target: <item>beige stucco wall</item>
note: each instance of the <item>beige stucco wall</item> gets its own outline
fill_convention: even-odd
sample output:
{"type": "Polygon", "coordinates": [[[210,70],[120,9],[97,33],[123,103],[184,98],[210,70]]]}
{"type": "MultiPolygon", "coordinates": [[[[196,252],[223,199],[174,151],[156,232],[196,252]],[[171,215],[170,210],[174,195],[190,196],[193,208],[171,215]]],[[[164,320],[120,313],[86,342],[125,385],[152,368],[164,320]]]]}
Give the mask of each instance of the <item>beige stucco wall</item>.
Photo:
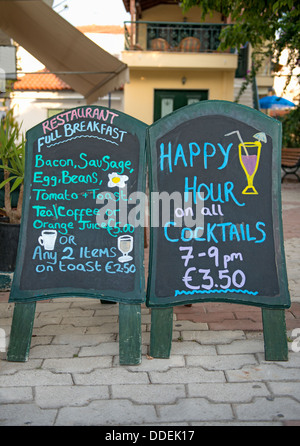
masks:
{"type": "MultiPolygon", "coordinates": [[[[191,90],[208,90],[208,99],[214,99],[234,101],[234,77],[237,66],[237,55],[228,53],[212,52],[190,53],[151,51],[123,51],[121,60],[128,65],[130,72],[130,83],[124,85],[124,112],[148,124],[153,123],[154,107],[154,89],[191,90]],[[183,85],[182,78],[187,79],[183,85]]],[[[178,5],[160,5],[143,11],[140,21],[167,22],[206,23],[222,23],[222,16],[219,12],[205,17],[205,21],[201,20],[201,11],[199,7],[195,7],[184,13],[178,5]]],[[[146,49],[146,24],[140,24],[138,34],[138,41],[141,47],[146,49]]]]}
{"type": "MultiPolygon", "coordinates": [[[[177,5],[166,5],[162,4],[146,10],[142,12],[142,16],[139,20],[146,21],[162,21],[183,22],[184,20],[188,22],[196,22],[194,23],[204,22],[201,19],[201,9],[198,7],[193,7],[188,11],[184,13],[182,9],[177,5]]],[[[205,18],[204,23],[218,23],[222,22],[221,15],[220,13],[214,12],[213,15],[208,14],[205,18]]]]}
{"type": "Polygon", "coordinates": [[[148,124],[153,123],[154,105],[154,89],[167,89],[208,90],[208,99],[219,99],[233,101],[233,88],[234,70],[213,70],[207,69],[202,71],[190,70],[184,68],[170,70],[166,69],[152,70],[138,69],[130,70],[130,83],[124,86],[124,112],[148,124]],[[186,84],[182,84],[182,77],[186,77],[186,84]]]}

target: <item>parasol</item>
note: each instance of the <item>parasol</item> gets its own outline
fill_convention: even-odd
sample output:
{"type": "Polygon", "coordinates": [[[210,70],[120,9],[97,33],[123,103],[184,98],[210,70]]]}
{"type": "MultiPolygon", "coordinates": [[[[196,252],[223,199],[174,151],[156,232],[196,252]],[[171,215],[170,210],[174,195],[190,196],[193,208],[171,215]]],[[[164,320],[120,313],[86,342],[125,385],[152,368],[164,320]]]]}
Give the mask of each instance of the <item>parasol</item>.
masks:
{"type": "Polygon", "coordinates": [[[295,107],[296,105],[292,102],[284,98],[276,96],[277,95],[274,95],[270,96],[266,96],[260,99],[259,102],[260,108],[265,109],[278,108],[282,108],[295,107]]]}

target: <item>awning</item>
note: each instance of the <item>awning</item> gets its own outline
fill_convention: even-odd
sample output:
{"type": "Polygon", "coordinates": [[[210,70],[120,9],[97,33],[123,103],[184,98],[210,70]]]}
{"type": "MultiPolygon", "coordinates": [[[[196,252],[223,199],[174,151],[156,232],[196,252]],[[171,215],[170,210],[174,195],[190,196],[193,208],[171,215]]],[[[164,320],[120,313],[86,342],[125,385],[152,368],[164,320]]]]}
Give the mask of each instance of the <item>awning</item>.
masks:
{"type": "Polygon", "coordinates": [[[0,28],[41,62],[50,70],[86,98],[87,103],[92,103],[101,97],[123,85],[129,78],[127,65],[98,46],[60,16],[41,0],[15,1],[0,0],[0,28]]]}

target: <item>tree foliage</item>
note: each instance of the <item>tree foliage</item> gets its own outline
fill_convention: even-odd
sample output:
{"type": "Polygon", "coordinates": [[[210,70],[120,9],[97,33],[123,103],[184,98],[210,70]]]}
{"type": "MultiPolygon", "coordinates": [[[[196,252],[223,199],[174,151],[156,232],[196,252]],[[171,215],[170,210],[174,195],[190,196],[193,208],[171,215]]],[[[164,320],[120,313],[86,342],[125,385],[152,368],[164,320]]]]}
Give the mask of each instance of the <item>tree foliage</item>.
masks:
{"type": "MultiPolygon", "coordinates": [[[[250,43],[253,49],[252,56],[252,65],[250,70],[236,100],[238,102],[239,98],[249,82],[254,78],[265,58],[271,58],[274,64],[278,64],[283,50],[287,49],[288,58],[287,62],[288,72],[286,78],[285,89],[289,83],[295,68],[300,66],[300,2],[292,0],[243,0],[182,0],[182,6],[185,11],[194,6],[201,7],[203,21],[207,14],[211,14],[216,11],[227,17],[232,25],[224,28],[220,36],[221,43],[220,47],[221,51],[231,46],[238,49],[250,43]]],[[[282,119],[283,123],[283,144],[287,147],[299,147],[300,141],[300,120],[300,105],[282,119]]],[[[297,81],[300,82],[300,74],[297,81]]]]}
{"type": "Polygon", "coordinates": [[[240,48],[250,42],[254,50],[253,55],[254,70],[257,71],[261,62],[261,56],[273,56],[273,62],[278,63],[280,55],[286,47],[289,51],[288,67],[289,65],[291,75],[294,68],[300,64],[300,3],[293,0],[250,0],[246,2],[243,0],[183,0],[182,5],[185,11],[193,6],[197,6],[201,7],[203,20],[206,15],[216,11],[231,19],[232,26],[225,27],[220,36],[221,40],[220,50],[230,47],[240,48]]]}
{"type": "Polygon", "coordinates": [[[283,132],[283,139],[282,141],[283,147],[296,148],[300,147],[300,106],[294,109],[282,118],[281,117],[283,132]]]}
{"type": "Polygon", "coordinates": [[[263,44],[268,40],[273,41],[279,37],[276,33],[279,33],[281,39],[288,44],[290,42],[299,49],[300,13],[300,5],[292,0],[251,0],[247,2],[243,0],[183,0],[182,7],[186,10],[193,6],[199,6],[202,10],[202,18],[214,11],[220,12],[226,17],[230,17],[235,26],[227,28],[227,31],[223,33],[223,45],[230,46],[234,46],[245,45],[246,42],[250,42],[253,47],[263,44]]]}

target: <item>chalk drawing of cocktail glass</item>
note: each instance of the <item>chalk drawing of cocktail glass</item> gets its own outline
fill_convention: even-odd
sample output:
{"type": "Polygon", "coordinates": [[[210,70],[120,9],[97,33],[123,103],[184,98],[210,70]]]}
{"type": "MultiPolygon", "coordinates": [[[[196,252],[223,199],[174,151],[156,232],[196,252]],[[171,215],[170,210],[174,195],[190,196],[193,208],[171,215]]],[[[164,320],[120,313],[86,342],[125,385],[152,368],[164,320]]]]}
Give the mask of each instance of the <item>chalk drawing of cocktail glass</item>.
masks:
{"type": "Polygon", "coordinates": [[[134,258],[128,255],[128,253],[132,251],[133,247],[133,237],[129,235],[118,236],[118,248],[121,252],[123,255],[117,258],[120,263],[128,262],[134,258]]]}
{"type": "Polygon", "coordinates": [[[244,142],[241,136],[239,131],[234,131],[225,135],[228,136],[236,133],[240,141],[238,148],[239,154],[239,160],[242,167],[246,175],[247,181],[247,185],[242,192],[242,194],[248,194],[257,195],[258,193],[256,189],[253,184],[254,177],[257,171],[259,165],[261,150],[261,142],[257,140],[252,142],[244,142]]]}
{"type": "Polygon", "coordinates": [[[261,141],[256,141],[254,142],[247,142],[239,144],[239,159],[243,169],[246,175],[248,183],[246,187],[242,192],[242,194],[253,194],[257,195],[258,193],[256,189],[253,185],[253,180],[255,175],[258,168],[260,158],[261,150],[261,141]]]}

